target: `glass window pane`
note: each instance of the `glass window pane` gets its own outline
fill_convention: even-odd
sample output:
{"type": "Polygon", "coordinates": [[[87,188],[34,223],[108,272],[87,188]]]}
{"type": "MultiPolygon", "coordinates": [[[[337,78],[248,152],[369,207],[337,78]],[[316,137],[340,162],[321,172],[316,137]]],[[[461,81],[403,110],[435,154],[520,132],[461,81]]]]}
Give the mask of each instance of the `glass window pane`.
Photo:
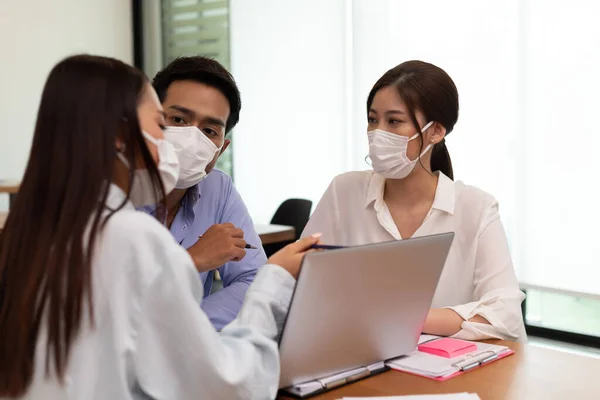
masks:
{"type": "Polygon", "coordinates": [[[527,293],[525,321],[527,325],[540,327],[594,336],[600,336],[600,300],[593,298],[576,297],[564,294],[535,290],[528,290],[527,293]]]}
{"type": "MultiPolygon", "coordinates": [[[[221,0],[205,1],[199,0],[162,0],[163,61],[165,66],[177,57],[200,55],[213,58],[222,64],[225,68],[230,69],[229,60],[230,47],[229,30],[229,0],[221,0]]],[[[233,177],[233,164],[232,160],[233,150],[233,143],[219,159],[216,167],[233,177]]],[[[231,139],[231,132],[227,137],[231,139]]]]}

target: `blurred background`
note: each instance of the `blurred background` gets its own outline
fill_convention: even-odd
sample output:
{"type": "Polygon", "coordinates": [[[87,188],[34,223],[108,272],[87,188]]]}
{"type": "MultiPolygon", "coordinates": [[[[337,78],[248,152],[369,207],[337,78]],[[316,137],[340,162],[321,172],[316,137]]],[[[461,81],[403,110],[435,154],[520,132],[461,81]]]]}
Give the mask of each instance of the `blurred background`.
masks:
{"type": "MultiPolygon", "coordinates": [[[[600,348],[600,257],[598,250],[600,215],[595,209],[600,195],[596,167],[599,158],[600,132],[597,127],[600,86],[600,3],[593,0],[489,0],[133,0],[44,0],[16,1],[0,0],[0,115],[4,123],[0,133],[0,179],[20,181],[27,161],[39,99],[46,76],[56,62],[69,55],[82,52],[112,56],[142,68],[150,77],[177,56],[202,54],[215,58],[232,72],[242,93],[241,119],[233,134],[233,145],[220,160],[220,168],[230,174],[257,223],[267,223],[284,199],[299,197],[317,202],[333,177],[342,172],[369,168],[364,159],[367,153],[365,101],[369,89],[385,71],[406,60],[421,59],[445,68],[457,85],[461,99],[460,120],[447,140],[457,178],[497,196],[520,282],[529,297],[523,305],[529,334],[600,348]]],[[[8,209],[8,198],[1,198],[0,211],[8,209]]]]}

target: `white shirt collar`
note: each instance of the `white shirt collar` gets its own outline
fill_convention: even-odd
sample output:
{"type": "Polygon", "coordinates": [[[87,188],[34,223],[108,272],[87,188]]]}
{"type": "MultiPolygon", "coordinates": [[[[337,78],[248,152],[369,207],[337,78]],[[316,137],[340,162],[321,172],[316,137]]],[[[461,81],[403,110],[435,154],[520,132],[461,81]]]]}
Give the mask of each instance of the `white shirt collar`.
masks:
{"type": "Polygon", "coordinates": [[[106,202],[105,206],[111,210],[115,210],[123,205],[123,207],[123,209],[135,209],[133,205],[130,200],[126,200],[126,195],[124,191],[116,185],[114,183],[110,183],[109,191],[106,202]]]}
{"type": "MultiPolygon", "coordinates": [[[[436,209],[447,213],[453,216],[455,205],[455,183],[443,173],[438,171],[434,173],[438,176],[438,183],[432,206],[432,209],[436,209]]],[[[369,181],[366,196],[365,207],[368,207],[375,202],[379,203],[383,201],[383,197],[385,184],[385,178],[377,173],[373,172],[369,181]]]]}

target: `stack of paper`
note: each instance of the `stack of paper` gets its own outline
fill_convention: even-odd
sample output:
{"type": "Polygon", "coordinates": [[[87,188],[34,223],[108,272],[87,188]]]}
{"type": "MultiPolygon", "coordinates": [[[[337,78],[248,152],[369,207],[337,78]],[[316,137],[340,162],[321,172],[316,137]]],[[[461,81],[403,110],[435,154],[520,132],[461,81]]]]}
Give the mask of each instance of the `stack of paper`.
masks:
{"type": "Polygon", "coordinates": [[[476,343],[478,349],[472,353],[452,358],[448,358],[417,351],[390,361],[386,363],[390,368],[436,379],[439,378],[447,378],[455,374],[460,371],[465,371],[469,369],[489,362],[510,351],[509,347],[488,344],[484,343],[476,343]]]}
{"type": "Polygon", "coordinates": [[[454,393],[456,394],[426,395],[416,395],[400,396],[366,397],[345,397],[340,400],[382,400],[380,399],[389,400],[480,400],[479,395],[472,393],[454,393]]]}

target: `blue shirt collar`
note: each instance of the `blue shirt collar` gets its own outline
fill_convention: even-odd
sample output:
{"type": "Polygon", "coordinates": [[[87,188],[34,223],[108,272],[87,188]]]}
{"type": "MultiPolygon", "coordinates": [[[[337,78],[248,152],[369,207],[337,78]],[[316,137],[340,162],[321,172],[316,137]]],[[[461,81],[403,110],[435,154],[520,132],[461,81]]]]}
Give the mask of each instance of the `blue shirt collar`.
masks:
{"type": "MultiPolygon", "coordinates": [[[[199,183],[187,189],[182,199],[182,206],[194,207],[200,198],[201,196],[200,183],[199,183]]],[[[155,205],[151,205],[140,207],[139,210],[145,212],[149,214],[154,215],[157,207],[156,203],[155,205]]]]}

